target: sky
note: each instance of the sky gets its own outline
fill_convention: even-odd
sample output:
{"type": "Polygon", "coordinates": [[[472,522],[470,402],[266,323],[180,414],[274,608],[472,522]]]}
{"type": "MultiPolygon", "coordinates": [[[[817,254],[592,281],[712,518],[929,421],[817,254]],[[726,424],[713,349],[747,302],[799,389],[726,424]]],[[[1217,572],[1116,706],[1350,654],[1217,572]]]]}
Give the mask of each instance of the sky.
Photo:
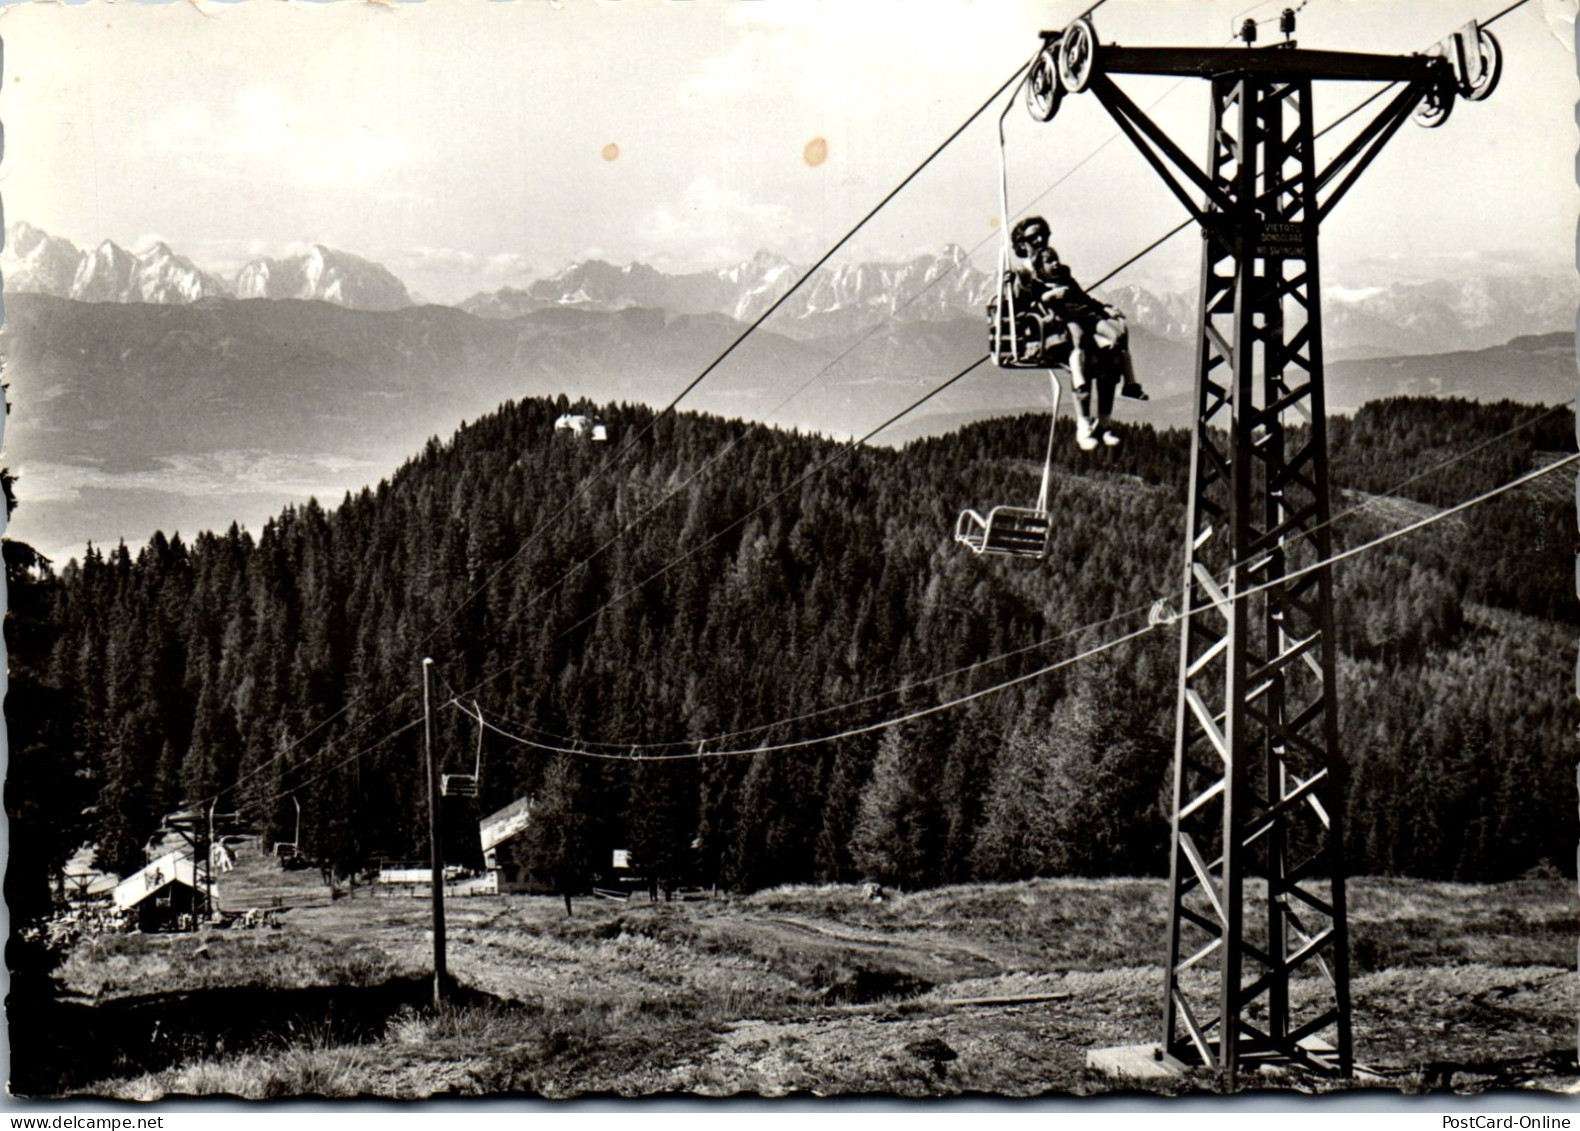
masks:
{"type": "MultiPolygon", "coordinates": [[[[205,269],[230,277],[246,260],[326,243],[385,263],[424,299],[447,302],[550,274],[581,258],[647,262],[668,271],[722,268],[766,249],[802,263],[814,260],[977,108],[1037,48],[1037,30],[1072,19],[1082,4],[1001,0],[451,0],[423,3],[19,4],[3,10],[5,155],[0,174],[5,215],[90,247],[107,238],[136,249],[161,239],[205,269]]],[[[1506,60],[1501,88],[1485,103],[1460,103],[1444,128],[1404,127],[1323,229],[1326,282],[1350,287],[1489,272],[1559,272],[1572,268],[1580,193],[1575,186],[1574,0],[1532,0],[1496,24],[1506,60]]],[[[1016,105],[1006,117],[1004,150],[1012,207],[1047,214],[1065,258],[1087,279],[1108,271],[1182,218],[1180,206],[1089,95],[1067,99],[1053,123],[1037,124],[1016,105]]],[[[853,259],[897,259],[958,243],[989,269],[997,252],[999,149],[993,115],[983,115],[843,253],[853,259]]],[[[1465,21],[1503,6],[1470,0],[1307,0],[1298,17],[1301,46],[1397,53],[1421,51],[1465,21]]],[[[1110,0],[1094,16],[1100,41],[1140,45],[1221,45],[1244,15],[1275,18],[1284,1],[1110,0]]],[[[1198,160],[1206,130],[1206,83],[1126,78],[1124,85],[1198,160]]],[[[1182,236],[1119,279],[1174,288],[1194,283],[1199,242],[1182,236]]],[[[1331,82],[1316,93],[1318,122],[1331,121],[1375,87],[1331,82]]]]}

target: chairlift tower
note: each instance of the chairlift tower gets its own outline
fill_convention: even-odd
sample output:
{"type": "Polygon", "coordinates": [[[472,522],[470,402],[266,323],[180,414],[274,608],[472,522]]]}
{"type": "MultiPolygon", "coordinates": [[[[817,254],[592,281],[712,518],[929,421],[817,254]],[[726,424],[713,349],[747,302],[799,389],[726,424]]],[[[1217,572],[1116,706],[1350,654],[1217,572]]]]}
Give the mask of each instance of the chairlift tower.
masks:
{"type": "Polygon", "coordinates": [[[1502,61],[1492,35],[1472,23],[1426,54],[1398,56],[1298,49],[1292,12],[1284,12],[1284,42],[1255,49],[1255,23],[1247,22],[1244,47],[1194,48],[1101,46],[1089,18],[1049,33],[1025,83],[1032,116],[1050,121],[1066,93],[1091,92],[1195,219],[1203,239],[1189,499],[1182,591],[1167,955],[1160,1042],[1130,1060],[1214,1068],[1231,1089],[1242,1066],[1272,1062],[1345,1077],[1354,1072],[1342,831],[1344,775],[1338,732],[1329,485],[1320,297],[1319,234],[1323,220],[1408,118],[1432,127],[1445,121],[1457,97],[1484,99],[1497,83],[1502,61]],[[1120,75],[1196,76],[1212,84],[1207,165],[1199,167],[1114,81],[1120,75]],[[1318,165],[1312,89],[1319,81],[1391,83],[1400,89],[1336,156],[1318,165]]]}

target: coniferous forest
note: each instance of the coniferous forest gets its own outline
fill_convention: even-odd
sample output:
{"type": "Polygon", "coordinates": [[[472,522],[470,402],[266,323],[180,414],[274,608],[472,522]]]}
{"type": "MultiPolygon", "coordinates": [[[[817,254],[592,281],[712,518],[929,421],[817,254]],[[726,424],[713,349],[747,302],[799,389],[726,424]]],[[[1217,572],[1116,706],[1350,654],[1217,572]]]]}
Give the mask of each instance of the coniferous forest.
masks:
{"type": "MultiPolygon", "coordinates": [[[[528,851],[566,885],[591,880],[619,846],[650,871],[734,889],[868,878],[908,888],[976,879],[1153,873],[1165,867],[1178,631],[1163,628],[1073,665],[898,725],[779,752],[753,748],[857,730],[1014,679],[1142,626],[1154,598],[1177,598],[1189,435],[1138,428],[1119,451],[1082,455],[1064,434],[1056,450],[1053,547],[1045,562],[979,559],[950,539],[958,510],[1035,498],[1047,417],[994,420],[896,450],[862,448],[811,476],[838,444],[752,424],[622,405],[600,409],[612,442],[594,444],[553,428],[564,398],[512,403],[422,451],[388,481],[338,503],[287,508],[261,531],[156,536],[144,547],[98,547],[59,570],[7,544],[11,851],[7,888],[14,914],[46,905],[59,867],[80,844],[98,844],[101,868],[133,870],[162,815],[211,798],[271,839],[291,839],[301,802],[301,851],[341,873],[427,852],[420,657],[434,657],[437,746],[447,773],[471,772],[479,725],[449,702],[456,694],[531,746],[486,733],[478,798],[446,798],[447,858],[476,863],[476,818],[527,794],[536,799],[528,851]],[[686,759],[656,756],[698,750],[744,754],[686,759]],[[630,453],[599,474],[626,442],[646,430],[630,453]]],[[[1336,566],[1342,746],[1349,763],[1348,852],[1352,872],[1483,881],[1572,866],[1577,835],[1568,716],[1577,625],[1571,476],[1561,473],[1336,566]]],[[[1574,450],[1574,416],[1566,409],[1488,444],[1543,409],[1401,398],[1329,422],[1337,513],[1456,456],[1463,459],[1336,523],[1336,548],[1350,546],[1517,477],[1549,453],[1574,450]]]]}

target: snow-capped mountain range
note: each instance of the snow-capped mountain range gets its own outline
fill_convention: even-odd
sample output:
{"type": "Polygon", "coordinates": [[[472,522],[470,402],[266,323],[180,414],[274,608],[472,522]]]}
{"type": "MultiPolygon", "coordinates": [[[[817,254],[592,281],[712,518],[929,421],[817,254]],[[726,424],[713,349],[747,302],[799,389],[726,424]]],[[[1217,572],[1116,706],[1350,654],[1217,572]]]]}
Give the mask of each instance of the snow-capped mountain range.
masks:
{"type": "Polygon", "coordinates": [[[383,266],[346,252],[315,245],[305,254],[284,259],[260,258],[245,265],[235,278],[234,291],[238,298],[288,298],[324,301],[359,310],[395,310],[414,304],[404,284],[383,266]]]}
{"type": "Polygon", "coordinates": [[[384,267],[350,253],[317,245],[299,255],[282,259],[259,258],[246,264],[231,282],[205,272],[161,242],[145,252],[133,253],[106,239],[89,252],[24,222],[8,226],[0,266],[6,291],[40,293],[86,302],[183,304],[213,297],[319,300],[359,310],[392,310],[414,305],[403,283],[384,267]]]}
{"type": "MultiPolygon", "coordinates": [[[[350,253],[317,245],[299,256],[254,259],[229,282],[202,270],[162,243],[135,255],[107,240],[89,252],[23,222],[10,226],[0,264],[6,291],[40,293],[87,302],[187,303],[211,297],[318,300],[357,310],[392,310],[414,305],[406,286],[387,268],[350,253]]],[[[1468,273],[1460,279],[1356,288],[1329,286],[1324,293],[1324,333],[1331,358],[1482,350],[1521,335],[1570,328],[1580,296],[1577,276],[1531,277],[1468,273]]],[[[663,310],[675,315],[724,315],[741,322],[753,321],[788,292],[805,268],[764,250],[747,261],[718,270],[669,274],[639,262],[621,266],[590,259],[527,285],[474,294],[456,306],[484,319],[510,319],[541,311],[565,308],[607,313],[636,308],[663,310]]],[[[903,261],[846,263],[820,268],[774,316],[775,331],[801,341],[859,333],[887,320],[902,323],[980,318],[995,288],[994,270],[974,266],[963,249],[952,245],[939,254],[923,254],[903,261]]],[[[1104,297],[1126,311],[1132,324],[1168,341],[1187,342],[1195,335],[1196,298],[1186,294],[1160,294],[1130,285],[1109,288],[1104,297]]]]}
{"type": "MultiPolygon", "coordinates": [[[[638,307],[657,308],[680,314],[723,314],[742,322],[754,320],[787,293],[805,269],[765,250],[746,262],[714,271],[667,275],[641,263],[622,267],[596,260],[573,265],[555,276],[535,281],[526,287],[477,294],[459,304],[460,308],[483,317],[509,318],[559,306],[608,312],[638,307]]],[[[859,329],[885,317],[908,321],[977,317],[993,293],[993,276],[972,266],[962,248],[951,245],[942,254],[919,256],[903,262],[842,264],[819,269],[784,308],[775,328],[793,338],[842,330],[842,322],[859,329]]]]}
{"type": "MultiPolygon", "coordinates": [[[[1430,354],[1485,349],[1523,335],[1570,328],[1580,301],[1580,276],[1466,276],[1460,279],[1356,288],[1329,286],[1323,296],[1325,345],[1331,358],[1430,354]]],[[[513,318],[556,307],[608,312],[647,306],[685,314],[717,313],[742,321],[752,321],[787,292],[805,268],[765,251],[750,261],[713,272],[667,275],[641,264],[619,267],[598,260],[581,263],[524,287],[477,294],[457,305],[484,318],[513,318]]],[[[994,272],[976,267],[958,246],[937,255],[923,255],[903,262],[842,264],[820,268],[776,315],[774,331],[799,340],[863,331],[882,321],[912,322],[980,318],[995,289],[994,272]]],[[[1125,311],[1131,324],[1169,341],[1188,342],[1194,338],[1198,312],[1195,294],[1157,293],[1131,284],[1100,289],[1099,295],[1125,311]]]]}

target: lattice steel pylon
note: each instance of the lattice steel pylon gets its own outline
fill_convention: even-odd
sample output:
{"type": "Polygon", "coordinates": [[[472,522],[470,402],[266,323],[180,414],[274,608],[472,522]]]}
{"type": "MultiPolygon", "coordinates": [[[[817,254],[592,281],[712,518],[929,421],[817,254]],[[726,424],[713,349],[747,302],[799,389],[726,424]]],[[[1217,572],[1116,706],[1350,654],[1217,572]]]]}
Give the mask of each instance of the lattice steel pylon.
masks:
{"type": "Polygon", "coordinates": [[[1342,830],[1344,777],[1339,747],[1332,577],[1329,492],[1320,307],[1319,224],[1406,119],[1440,125],[1458,96],[1480,100],[1495,87],[1502,63],[1495,40],[1472,23],[1428,54],[1403,57],[1299,50],[1292,41],[1261,49],[1239,48],[1129,48],[1099,45],[1089,19],[1044,34],[1045,50],[1032,70],[1033,116],[1048,121],[1064,91],[1090,90],[1200,224],[1204,242],[1182,610],[1167,952],[1161,1036],[1153,1055],[1216,1069],[1233,1088],[1241,1064],[1274,1061],[1347,1077],[1353,1070],[1342,830]],[[1197,76],[1213,85],[1208,165],[1202,170],[1112,81],[1115,74],[1197,76]],[[1312,84],[1323,79],[1388,81],[1402,88],[1328,164],[1317,165],[1312,84]]]}

